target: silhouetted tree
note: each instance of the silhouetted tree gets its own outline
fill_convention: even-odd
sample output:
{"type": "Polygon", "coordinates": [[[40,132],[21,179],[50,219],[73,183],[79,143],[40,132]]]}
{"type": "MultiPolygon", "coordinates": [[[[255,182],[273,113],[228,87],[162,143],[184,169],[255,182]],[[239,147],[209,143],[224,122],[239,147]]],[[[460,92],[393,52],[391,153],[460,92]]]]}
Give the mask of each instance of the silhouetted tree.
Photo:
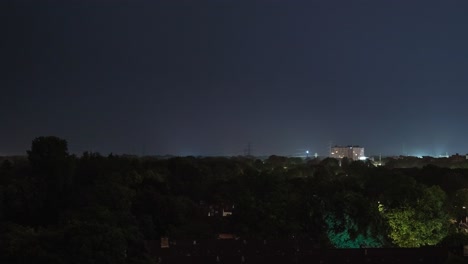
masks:
{"type": "Polygon", "coordinates": [[[68,191],[72,184],[72,179],[74,167],[74,159],[69,155],[66,141],[56,137],[51,136],[47,137],[38,137],[32,141],[31,150],[27,151],[32,170],[32,183],[37,187],[34,191],[37,199],[42,200],[42,208],[37,212],[38,224],[45,225],[54,223],[58,220],[58,216],[61,210],[67,205],[68,199],[68,191]]]}

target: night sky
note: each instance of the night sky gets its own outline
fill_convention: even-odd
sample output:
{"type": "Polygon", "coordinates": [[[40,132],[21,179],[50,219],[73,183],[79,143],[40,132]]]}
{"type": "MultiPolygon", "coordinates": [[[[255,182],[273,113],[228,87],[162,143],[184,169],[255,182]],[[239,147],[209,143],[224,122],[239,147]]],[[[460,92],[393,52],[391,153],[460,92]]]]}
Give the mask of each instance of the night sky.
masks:
{"type": "Polygon", "coordinates": [[[304,155],[305,150],[325,156],[329,144],[365,146],[367,155],[380,154],[440,155],[468,152],[468,1],[348,1],[232,1],[228,0],[200,1],[167,0],[163,1],[70,0],[66,1],[3,1],[0,5],[0,88],[0,155],[25,154],[35,136],[53,135],[66,139],[71,152],[78,154],[87,151],[156,155],[242,155],[250,141],[253,155],[304,155]]]}

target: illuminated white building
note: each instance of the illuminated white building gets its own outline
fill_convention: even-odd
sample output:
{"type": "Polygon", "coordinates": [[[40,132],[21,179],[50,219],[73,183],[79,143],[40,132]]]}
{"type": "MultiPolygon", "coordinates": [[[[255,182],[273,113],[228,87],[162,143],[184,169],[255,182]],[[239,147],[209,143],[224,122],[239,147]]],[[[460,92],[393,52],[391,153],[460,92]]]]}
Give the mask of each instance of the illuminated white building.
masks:
{"type": "Polygon", "coordinates": [[[363,160],[365,159],[364,148],[359,146],[336,146],[331,148],[331,150],[330,157],[338,159],[347,158],[353,160],[363,160]]]}

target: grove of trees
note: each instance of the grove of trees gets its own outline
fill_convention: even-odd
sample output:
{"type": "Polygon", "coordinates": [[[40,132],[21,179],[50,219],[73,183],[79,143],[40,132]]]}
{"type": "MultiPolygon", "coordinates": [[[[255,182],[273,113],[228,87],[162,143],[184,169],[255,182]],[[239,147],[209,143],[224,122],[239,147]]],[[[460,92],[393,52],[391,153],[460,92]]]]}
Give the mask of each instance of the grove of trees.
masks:
{"type": "Polygon", "coordinates": [[[293,239],[306,240],[321,248],[455,246],[467,242],[464,228],[460,227],[460,222],[465,222],[468,204],[468,169],[452,169],[428,165],[421,168],[374,167],[371,163],[361,161],[340,163],[334,159],[304,159],[272,156],[264,160],[247,157],[177,157],[162,159],[151,157],[139,157],[85,152],[79,157],[68,153],[66,140],[55,137],[41,137],[34,139],[25,159],[2,158],[0,166],[0,263],[154,263],[145,246],[146,241],[168,237],[172,239],[215,239],[219,233],[230,233],[243,238],[268,239],[293,239]],[[220,215],[209,216],[210,209],[228,207],[232,209],[232,215],[224,217],[220,215]]]}

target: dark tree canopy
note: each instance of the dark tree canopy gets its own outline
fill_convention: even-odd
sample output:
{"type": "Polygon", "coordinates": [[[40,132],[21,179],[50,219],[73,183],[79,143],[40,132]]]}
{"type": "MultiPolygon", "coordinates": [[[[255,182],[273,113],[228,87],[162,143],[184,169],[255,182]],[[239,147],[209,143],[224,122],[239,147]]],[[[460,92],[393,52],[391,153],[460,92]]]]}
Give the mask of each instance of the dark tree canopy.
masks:
{"type": "Polygon", "coordinates": [[[348,160],[340,161],[332,158],[307,160],[272,155],[264,160],[247,157],[186,157],[160,158],[113,155],[86,152],[79,157],[69,154],[66,141],[56,137],[39,137],[34,139],[26,159],[4,159],[0,166],[0,263],[153,263],[159,261],[150,256],[146,244],[162,237],[173,239],[216,239],[219,234],[230,234],[244,238],[285,240],[298,239],[322,248],[391,247],[412,247],[456,244],[466,240],[467,229],[460,222],[466,221],[468,200],[468,170],[441,168],[410,168],[374,167],[371,163],[348,160]]]}
{"type": "Polygon", "coordinates": [[[31,150],[28,151],[28,158],[32,166],[38,166],[51,165],[58,162],[62,162],[69,156],[68,151],[68,146],[67,141],[53,136],[48,136],[46,137],[39,137],[33,140],[31,147],[31,150]]]}

